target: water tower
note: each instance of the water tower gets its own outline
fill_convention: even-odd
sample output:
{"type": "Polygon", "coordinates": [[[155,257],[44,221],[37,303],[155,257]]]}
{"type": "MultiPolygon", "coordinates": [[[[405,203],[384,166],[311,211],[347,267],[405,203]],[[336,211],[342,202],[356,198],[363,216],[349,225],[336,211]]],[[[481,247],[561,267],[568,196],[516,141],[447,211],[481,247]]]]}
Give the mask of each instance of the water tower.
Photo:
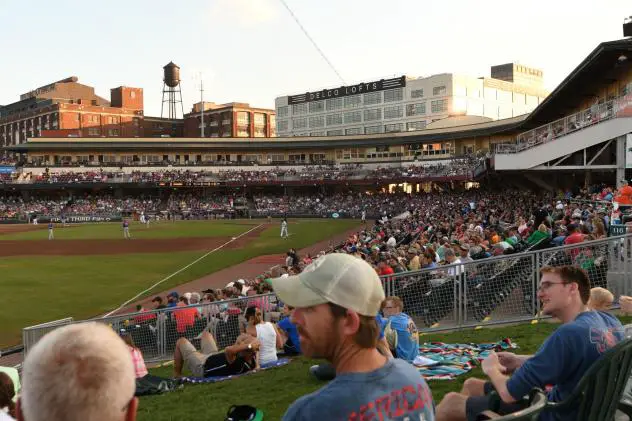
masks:
{"type": "Polygon", "coordinates": [[[168,118],[173,119],[177,119],[177,104],[180,103],[183,117],[184,113],[180,84],[180,67],[171,62],[163,67],[164,72],[163,85],[163,92],[161,112],[161,117],[164,117],[163,112],[165,103],[168,103],[168,118]]]}

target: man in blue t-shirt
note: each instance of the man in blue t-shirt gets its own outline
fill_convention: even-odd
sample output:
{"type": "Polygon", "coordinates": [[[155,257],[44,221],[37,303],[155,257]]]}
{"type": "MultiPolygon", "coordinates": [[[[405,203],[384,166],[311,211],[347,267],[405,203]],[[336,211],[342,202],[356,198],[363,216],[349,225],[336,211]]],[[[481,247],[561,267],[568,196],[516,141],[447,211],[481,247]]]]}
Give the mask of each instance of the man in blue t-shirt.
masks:
{"type": "Polygon", "coordinates": [[[395,296],[390,296],[385,299],[382,310],[384,315],[384,330],[387,341],[394,357],[402,359],[412,363],[419,354],[419,338],[418,330],[412,318],[403,312],[403,304],[400,298],[395,296]]]}
{"type": "Polygon", "coordinates": [[[287,335],[287,339],[283,347],[284,353],[290,355],[297,355],[301,353],[299,337],[297,329],[295,325],[291,321],[291,316],[294,308],[288,305],[283,306],[283,310],[285,317],[278,323],[278,327],[287,335]]]}
{"type": "MultiPolygon", "coordinates": [[[[548,401],[559,402],[568,397],[590,367],[609,349],[615,346],[624,337],[622,325],[617,318],[607,313],[589,310],[586,305],[590,296],[590,283],[586,272],[579,268],[568,266],[556,267],[546,267],[541,270],[541,281],[538,290],[538,298],[542,303],[542,312],[561,320],[563,324],[549,336],[533,356],[524,356],[506,352],[492,353],[482,362],[482,368],[490,381],[473,378],[466,380],[461,393],[448,393],[437,407],[437,420],[475,420],[478,413],[493,408],[489,393],[495,389],[501,399],[500,407],[495,410],[501,415],[511,413],[523,408],[520,400],[536,387],[544,389],[549,385],[554,385],[548,396],[548,401]]],[[[574,421],[577,417],[577,408],[571,408],[565,411],[543,411],[539,419],[543,421],[574,421]]]]}
{"type": "Polygon", "coordinates": [[[377,350],[379,331],[375,317],[384,299],[384,293],[379,277],[373,268],[363,260],[345,253],[331,253],[317,259],[299,274],[285,278],[276,278],[271,281],[277,296],[285,303],[295,307],[291,320],[297,327],[302,352],[306,357],[327,359],[336,370],[336,378],[314,393],[301,397],[290,406],[283,417],[283,421],[340,420],[356,421],[367,419],[434,421],[434,405],[430,389],[416,368],[402,360],[386,357],[377,350]]]}

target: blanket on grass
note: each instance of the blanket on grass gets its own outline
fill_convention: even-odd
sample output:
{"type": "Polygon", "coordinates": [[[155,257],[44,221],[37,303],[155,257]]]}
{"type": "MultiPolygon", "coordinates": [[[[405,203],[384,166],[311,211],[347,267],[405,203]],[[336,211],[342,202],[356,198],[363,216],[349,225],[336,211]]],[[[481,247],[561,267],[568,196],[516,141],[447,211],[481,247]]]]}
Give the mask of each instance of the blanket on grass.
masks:
{"type": "Polygon", "coordinates": [[[419,370],[423,377],[427,380],[452,380],[459,376],[468,372],[476,365],[480,363],[492,351],[499,352],[517,348],[517,344],[513,343],[509,337],[495,343],[469,344],[448,344],[439,342],[435,342],[420,344],[420,353],[413,363],[419,370]]]}
{"type": "MultiPolygon", "coordinates": [[[[223,381],[247,375],[252,373],[252,371],[241,374],[225,376],[205,377],[202,378],[198,377],[182,377],[176,380],[178,383],[183,384],[188,383],[193,384],[210,383],[214,383],[223,381]]],[[[265,370],[285,365],[290,362],[290,358],[280,358],[275,362],[267,364],[261,366],[260,370],[256,370],[258,371],[265,370]]]]}

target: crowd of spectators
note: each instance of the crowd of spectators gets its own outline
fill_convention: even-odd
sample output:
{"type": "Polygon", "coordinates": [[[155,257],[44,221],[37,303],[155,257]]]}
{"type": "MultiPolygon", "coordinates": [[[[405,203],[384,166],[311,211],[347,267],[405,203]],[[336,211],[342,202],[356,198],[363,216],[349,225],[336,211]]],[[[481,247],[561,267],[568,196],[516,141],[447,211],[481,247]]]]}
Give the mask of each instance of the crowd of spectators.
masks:
{"type": "Polygon", "coordinates": [[[273,167],[251,167],[247,169],[232,169],[212,171],[208,170],[179,170],[169,169],[158,171],[134,171],[127,173],[122,170],[114,171],[97,170],[77,171],[59,171],[47,169],[41,174],[26,172],[2,175],[1,183],[35,183],[58,184],[99,183],[176,183],[187,186],[195,185],[199,182],[248,183],[259,183],[287,181],[299,181],[344,180],[365,179],[374,180],[440,177],[470,176],[485,157],[468,156],[437,161],[417,162],[411,165],[399,166],[385,166],[372,169],[365,168],[361,164],[345,165],[297,165],[291,168],[273,167]]]}
{"type": "Polygon", "coordinates": [[[177,216],[181,218],[202,218],[214,212],[232,212],[233,207],[238,200],[234,195],[202,195],[173,193],[164,197],[156,197],[130,196],[119,198],[109,194],[97,194],[79,197],[67,198],[47,198],[35,197],[27,198],[11,195],[0,197],[0,219],[21,219],[28,220],[34,217],[59,217],[71,215],[92,216],[132,216],[141,214],[163,216],[167,219],[167,215],[177,216]]]}

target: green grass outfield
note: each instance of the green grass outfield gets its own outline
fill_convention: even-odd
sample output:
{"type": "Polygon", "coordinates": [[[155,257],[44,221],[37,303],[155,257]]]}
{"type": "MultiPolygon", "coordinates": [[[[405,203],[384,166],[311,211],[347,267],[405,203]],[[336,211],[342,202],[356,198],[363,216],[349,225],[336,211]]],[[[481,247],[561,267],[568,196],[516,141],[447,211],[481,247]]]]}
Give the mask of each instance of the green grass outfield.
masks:
{"type": "MultiPolygon", "coordinates": [[[[160,396],[141,397],[139,408],[139,421],[161,421],[197,419],[223,420],[230,405],[249,404],[260,408],[264,413],[266,420],[280,420],[288,406],[299,397],[312,392],[324,385],[311,377],[308,372],[310,366],[319,362],[299,358],[292,361],[289,365],[214,384],[186,385],[184,389],[160,396]]],[[[520,347],[514,351],[520,354],[533,354],[543,341],[558,325],[551,323],[540,323],[535,325],[527,324],[505,327],[461,331],[450,333],[438,333],[421,336],[420,342],[473,343],[495,342],[509,336],[520,347]]],[[[460,391],[463,383],[469,377],[485,377],[480,368],[476,368],[453,381],[433,381],[429,382],[436,405],[449,391],[460,391]]],[[[167,377],[172,377],[172,367],[168,366],[151,370],[152,374],[167,377]]],[[[621,318],[623,323],[631,323],[632,317],[621,318]]]]}
{"type": "MultiPolygon", "coordinates": [[[[205,254],[206,251],[168,253],[143,253],[119,255],[70,256],[33,256],[0,258],[0,290],[5,298],[0,323],[0,348],[21,343],[21,329],[27,326],[71,316],[78,320],[92,317],[110,311],[143,290],[205,254]]],[[[232,250],[220,250],[162,284],[149,295],[201,277],[260,255],[283,253],[290,247],[303,248],[336,235],[358,225],[358,220],[308,220],[290,221],[289,231],[292,235],[286,240],[280,239],[278,223],[267,228],[244,248],[232,250]]],[[[231,224],[213,221],[199,222],[176,222],[174,232],[169,223],[151,225],[144,235],[179,235],[183,232],[193,232],[198,235],[213,236],[237,235],[253,227],[238,220],[231,224]]],[[[109,235],[109,229],[120,239],[120,224],[93,225],[80,225],[67,231],[82,238],[95,238],[88,235],[92,232],[99,236],[109,235]]],[[[144,228],[135,225],[132,234],[140,236],[144,228]]],[[[60,238],[65,229],[60,229],[55,232],[56,238],[60,238]]],[[[2,235],[0,240],[10,237],[2,235]]]]}

